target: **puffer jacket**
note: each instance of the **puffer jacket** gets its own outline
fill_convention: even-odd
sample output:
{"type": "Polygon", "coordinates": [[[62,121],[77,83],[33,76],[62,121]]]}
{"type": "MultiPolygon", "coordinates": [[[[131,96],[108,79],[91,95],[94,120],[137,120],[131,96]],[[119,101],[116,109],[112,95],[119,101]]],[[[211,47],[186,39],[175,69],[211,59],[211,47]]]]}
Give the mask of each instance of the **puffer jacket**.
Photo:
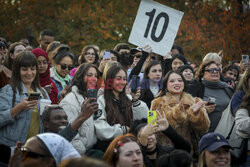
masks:
{"type": "MultiPolygon", "coordinates": [[[[94,125],[93,116],[92,116],[84,122],[78,130],[78,134],[75,136],[71,142],[72,144],[78,152],[82,155],[89,149],[93,147],[93,146],[97,141],[94,129],[94,125]]],[[[61,101],[59,105],[63,108],[66,113],[68,117],[69,123],[72,123],[77,117],[80,114],[81,110],[81,106],[85,100],[84,101],[84,97],[80,94],[79,95],[78,88],[75,86],[73,86],[71,92],[65,96],[63,100],[61,101]]]]}

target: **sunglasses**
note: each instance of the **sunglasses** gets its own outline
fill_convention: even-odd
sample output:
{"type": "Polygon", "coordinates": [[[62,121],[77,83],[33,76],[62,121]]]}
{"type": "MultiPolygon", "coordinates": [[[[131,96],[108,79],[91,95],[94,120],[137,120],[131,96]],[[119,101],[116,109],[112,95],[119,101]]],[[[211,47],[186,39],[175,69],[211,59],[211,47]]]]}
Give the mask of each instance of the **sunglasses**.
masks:
{"type": "Polygon", "coordinates": [[[220,69],[218,68],[212,68],[210,69],[204,70],[210,73],[219,72],[220,72],[220,69]]]}
{"type": "Polygon", "coordinates": [[[52,157],[48,155],[44,155],[30,151],[26,148],[24,146],[22,149],[21,147],[22,155],[22,159],[23,161],[29,159],[27,158],[32,158],[36,159],[41,158],[48,158],[52,157]]]}
{"type": "Polygon", "coordinates": [[[135,55],[136,58],[141,58],[142,56],[140,53],[139,55],[135,55]]]}
{"type": "Polygon", "coordinates": [[[72,65],[60,64],[62,70],[65,70],[67,68],[69,71],[73,69],[74,67],[72,65]]]}

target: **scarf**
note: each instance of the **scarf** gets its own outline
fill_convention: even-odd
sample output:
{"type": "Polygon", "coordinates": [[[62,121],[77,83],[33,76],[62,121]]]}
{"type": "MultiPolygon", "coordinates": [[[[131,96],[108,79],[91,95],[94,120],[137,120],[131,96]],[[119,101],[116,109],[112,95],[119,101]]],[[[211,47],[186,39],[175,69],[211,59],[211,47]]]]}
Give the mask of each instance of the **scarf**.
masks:
{"type": "Polygon", "coordinates": [[[46,71],[42,74],[39,74],[39,79],[41,87],[45,87],[47,85],[52,85],[52,90],[50,94],[49,95],[52,102],[52,104],[57,104],[58,102],[58,91],[56,86],[54,82],[51,80],[50,75],[50,67],[49,58],[45,51],[44,50],[40,48],[35,48],[37,49],[33,49],[32,52],[36,57],[37,59],[40,56],[46,57],[44,58],[46,59],[48,63],[48,67],[46,71]]]}
{"type": "Polygon", "coordinates": [[[44,58],[46,59],[48,63],[48,67],[46,71],[44,72],[46,73],[40,74],[39,75],[40,85],[43,87],[47,85],[49,85],[53,82],[52,81],[50,77],[50,73],[49,69],[50,69],[49,59],[45,51],[39,48],[35,48],[37,49],[33,49],[32,52],[36,57],[37,59],[40,56],[46,57],[44,58]]]}
{"type": "Polygon", "coordinates": [[[202,82],[205,86],[206,87],[214,89],[220,89],[228,87],[227,84],[219,80],[220,81],[217,81],[213,82],[215,81],[210,81],[203,79],[202,78],[202,82]]]}
{"type": "Polygon", "coordinates": [[[54,72],[57,77],[60,81],[63,87],[65,87],[70,80],[70,78],[71,80],[70,75],[66,75],[65,78],[62,78],[57,72],[55,67],[53,67],[54,72]]]}
{"type": "Polygon", "coordinates": [[[40,139],[41,139],[48,149],[55,160],[57,165],[58,165],[65,159],[74,158],[78,158],[82,157],[80,155],[75,149],[72,145],[71,143],[70,143],[65,139],[59,135],[54,133],[43,133],[36,136],[40,139]]]}

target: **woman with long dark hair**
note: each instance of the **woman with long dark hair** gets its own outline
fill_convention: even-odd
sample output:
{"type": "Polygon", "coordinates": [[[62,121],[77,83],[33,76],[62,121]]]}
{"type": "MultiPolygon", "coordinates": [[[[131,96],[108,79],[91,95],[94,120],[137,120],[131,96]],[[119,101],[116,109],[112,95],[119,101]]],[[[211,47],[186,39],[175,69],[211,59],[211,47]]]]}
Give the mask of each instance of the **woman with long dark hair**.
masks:
{"type": "Polygon", "coordinates": [[[145,102],[149,108],[150,108],[152,100],[157,97],[159,92],[161,91],[162,85],[162,72],[163,74],[161,63],[157,61],[150,61],[146,66],[144,70],[144,76],[142,81],[140,85],[141,92],[140,99],[141,100],[145,102]]]}
{"type": "Polygon", "coordinates": [[[99,75],[99,71],[98,71],[97,67],[92,64],[88,63],[89,64],[82,64],[78,69],[72,81],[72,83],[68,90],[66,95],[62,101],[60,102],[60,106],[62,106],[68,117],[69,122],[71,123],[81,114],[86,115],[81,119],[83,119],[82,124],[78,130],[78,134],[71,142],[80,154],[84,154],[88,150],[93,147],[97,140],[94,131],[93,113],[98,110],[98,104],[92,100],[97,100],[95,99],[87,99],[87,89],[97,89],[97,83],[99,75]]]}
{"type": "Polygon", "coordinates": [[[44,98],[49,98],[45,90],[41,88],[39,83],[38,66],[37,60],[35,56],[31,52],[25,51],[17,55],[13,62],[12,75],[10,83],[0,90],[0,143],[9,146],[15,146],[16,141],[20,141],[23,145],[27,139],[38,134],[43,131],[42,121],[40,117],[40,100],[44,98]],[[40,94],[38,100],[28,100],[28,97],[31,92],[39,92],[40,94]]]}
{"type": "Polygon", "coordinates": [[[100,140],[101,148],[98,148],[105,151],[110,141],[115,137],[119,135],[127,133],[134,120],[137,119],[145,118],[148,110],[148,108],[145,103],[139,100],[138,99],[140,95],[139,91],[135,94],[132,93],[132,97],[125,92],[127,82],[126,79],[127,75],[125,70],[119,65],[114,65],[109,68],[106,75],[104,95],[101,95],[98,99],[98,103],[99,111],[95,115],[95,127],[97,138],[100,140]]]}

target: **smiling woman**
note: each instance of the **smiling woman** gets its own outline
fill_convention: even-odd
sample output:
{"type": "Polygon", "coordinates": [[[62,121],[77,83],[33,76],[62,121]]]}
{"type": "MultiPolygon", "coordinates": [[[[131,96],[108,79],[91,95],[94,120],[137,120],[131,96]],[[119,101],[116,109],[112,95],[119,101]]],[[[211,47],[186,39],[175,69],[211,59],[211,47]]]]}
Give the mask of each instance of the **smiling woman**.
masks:
{"type": "Polygon", "coordinates": [[[95,65],[98,65],[99,55],[98,57],[98,52],[95,47],[91,45],[89,45],[85,46],[82,50],[81,57],[80,56],[80,61],[81,65],[83,63],[91,63],[95,65]]]}
{"type": "Polygon", "coordinates": [[[68,119],[72,127],[74,120],[78,119],[82,120],[80,126],[75,130],[78,130],[78,134],[71,142],[78,152],[83,155],[87,151],[92,148],[97,141],[94,127],[94,114],[98,109],[98,105],[95,101],[97,100],[93,98],[87,99],[87,93],[88,89],[92,89],[92,90],[97,88],[97,83],[99,75],[99,71],[98,71],[97,67],[92,64],[88,63],[83,63],[78,69],[75,75],[64,99],[60,103],[60,105],[64,110],[68,117],[68,119]]]}
{"type": "Polygon", "coordinates": [[[230,153],[229,151],[231,147],[226,139],[221,135],[217,133],[209,133],[201,137],[199,144],[199,158],[198,167],[205,167],[203,166],[210,167],[220,166],[223,167],[230,167],[230,162],[231,158],[230,153]]]}
{"type": "Polygon", "coordinates": [[[12,76],[10,84],[6,86],[0,90],[0,143],[9,146],[14,146],[16,141],[20,141],[24,144],[27,139],[43,131],[43,127],[42,122],[40,116],[40,108],[38,107],[42,98],[48,98],[46,91],[40,87],[38,73],[38,66],[36,57],[30,52],[22,52],[16,56],[13,63],[13,67],[12,76]],[[31,92],[38,92],[41,94],[37,100],[28,100],[28,97],[31,92]]]}
{"type": "MultiPolygon", "coordinates": [[[[161,114],[165,114],[167,119],[172,127],[191,144],[192,149],[192,153],[197,153],[197,144],[199,139],[196,136],[206,133],[209,127],[210,123],[208,116],[204,107],[204,102],[198,98],[194,98],[189,94],[185,92],[186,87],[184,81],[184,77],[177,72],[171,71],[168,72],[163,81],[163,86],[161,91],[157,98],[153,100],[151,106],[151,110],[158,110],[161,114]]],[[[166,136],[159,134],[159,144],[164,145],[169,142],[166,136]]]]}
{"type": "Polygon", "coordinates": [[[220,68],[216,63],[215,61],[209,61],[211,62],[206,62],[201,65],[196,75],[196,79],[191,82],[188,86],[188,92],[194,97],[198,97],[204,100],[204,101],[208,101],[209,98],[214,98],[215,100],[214,104],[208,103],[205,106],[211,122],[209,130],[209,132],[213,132],[216,128],[218,124],[222,114],[222,111],[224,111],[228,105],[232,96],[233,92],[233,90],[229,87],[227,83],[220,81],[220,68]]]}
{"type": "Polygon", "coordinates": [[[69,74],[72,69],[74,68],[74,61],[75,59],[73,54],[69,52],[68,51],[66,48],[62,48],[60,49],[59,49],[53,58],[54,60],[55,66],[50,69],[50,76],[53,82],[55,83],[58,90],[58,99],[62,98],[61,97],[61,93],[64,95],[66,91],[66,89],[70,84],[72,78],[71,77],[69,74]]]}
{"type": "Polygon", "coordinates": [[[132,94],[132,97],[126,94],[125,92],[127,81],[126,82],[127,76],[125,71],[120,64],[115,64],[110,67],[105,75],[106,76],[105,81],[105,86],[104,95],[102,95],[98,98],[98,102],[99,112],[95,115],[95,119],[94,123],[97,137],[99,141],[96,146],[99,149],[105,151],[110,141],[115,137],[119,135],[127,133],[129,129],[132,124],[133,120],[138,119],[145,118],[148,110],[148,108],[144,102],[138,100],[139,96],[139,90],[136,94],[132,94]]]}

